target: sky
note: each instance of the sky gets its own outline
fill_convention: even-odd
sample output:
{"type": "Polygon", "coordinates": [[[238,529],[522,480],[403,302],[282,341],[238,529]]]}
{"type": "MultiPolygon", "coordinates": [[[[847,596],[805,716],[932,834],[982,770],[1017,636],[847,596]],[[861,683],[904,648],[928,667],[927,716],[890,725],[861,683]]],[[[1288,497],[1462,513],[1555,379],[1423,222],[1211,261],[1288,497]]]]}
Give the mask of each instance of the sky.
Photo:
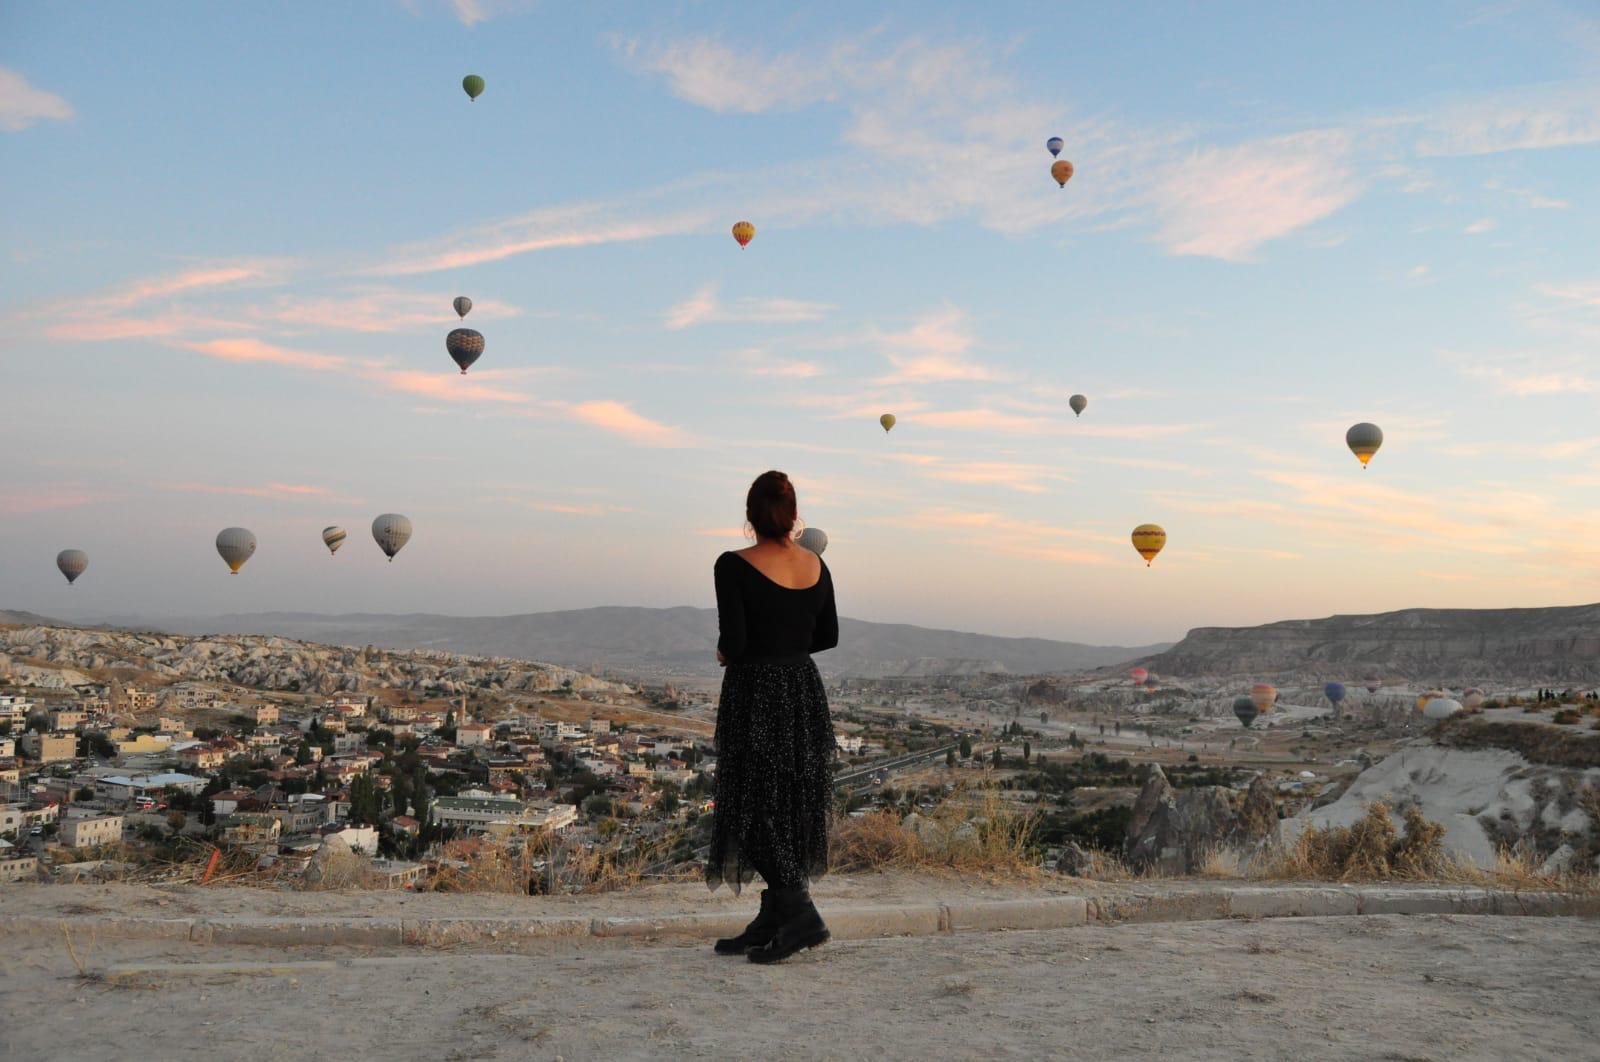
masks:
{"type": "Polygon", "coordinates": [[[794,477],[805,522],[825,530],[842,613],[865,619],[1119,645],[1175,639],[1190,628],[1400,608],[1542,606],[1600,600],[1600,324],[1600,11],[1585,3],[903,3],[597,3],[371,0],[331,6],[28,2],[0,7],[0,411],[0,606],[71,618],[292,611],[499,614],[603,605],[709,605],[715,555],[742,546],[743,491],[767,467],[794,477]],[[443,349],[461,293],[488,349],[465,377],[443,349]],[[415,538],[387,565],[367,529],[385,511],[411,517],[415,538]],[[260,549],[236,578],[214,553],[218,529],[253,529],[260,549]],[[1346,427],[1375,421],[1387,441],[1365,471],[1343,445],[1346,427]],[[1144,521],[1166,527],[1168,548],[1147,568],[1127,538],[1144,521]],[[60,548],[86,549],[91,567],[70,589],[53,566],[60,548]],[[1051,135],[1077,169],[1065,189],[1049,177],[1051,135]],[[326,524],[351,532],[338,556],[320,545],[326,524]],[[742,218],[758,229],[743,251],[728,232],[742,218]],[[488,84],[475,102],[459,86],[471,72],[488,84]]]}

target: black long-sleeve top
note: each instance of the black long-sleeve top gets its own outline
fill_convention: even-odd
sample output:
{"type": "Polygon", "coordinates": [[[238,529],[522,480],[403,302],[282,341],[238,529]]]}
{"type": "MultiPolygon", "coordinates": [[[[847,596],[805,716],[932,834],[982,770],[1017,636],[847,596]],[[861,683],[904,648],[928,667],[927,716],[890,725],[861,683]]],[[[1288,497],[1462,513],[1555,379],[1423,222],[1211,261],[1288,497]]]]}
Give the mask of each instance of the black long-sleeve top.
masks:
{"type": "Polygon", "coordinates": [[[811,654],[836,647],[840,636],[832,578],[824,562],[818,581],[809,588],[791,589],[774,582],[737,553],[725,552],[717,559],[714,570],[719,622],[718,648],[728,662],[794,662],[806,659],[811,654]]]}

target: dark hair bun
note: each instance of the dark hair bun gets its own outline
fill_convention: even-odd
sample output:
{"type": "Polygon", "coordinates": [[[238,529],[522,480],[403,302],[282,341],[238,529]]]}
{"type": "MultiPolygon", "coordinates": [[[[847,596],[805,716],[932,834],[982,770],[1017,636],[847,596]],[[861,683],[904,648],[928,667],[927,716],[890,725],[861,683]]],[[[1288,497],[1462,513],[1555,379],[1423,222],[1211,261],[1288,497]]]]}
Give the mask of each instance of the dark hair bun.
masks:
{"type": "Polygon", "coordinates": [[[797,501],[793,485],[784,473],[777,471],[768,471],[757,477],[748,491],[746,506],[746,518],[758,536],[768,539],[782,539],[791,535],[797,519],[797,501]]]}

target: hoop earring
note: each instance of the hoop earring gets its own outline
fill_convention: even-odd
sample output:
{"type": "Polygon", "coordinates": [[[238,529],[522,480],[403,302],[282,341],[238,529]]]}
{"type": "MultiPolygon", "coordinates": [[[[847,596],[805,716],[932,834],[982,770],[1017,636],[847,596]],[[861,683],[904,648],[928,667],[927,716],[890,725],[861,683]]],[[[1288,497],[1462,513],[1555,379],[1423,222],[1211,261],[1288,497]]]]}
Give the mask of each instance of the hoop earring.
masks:
{"type": "Polygon", "coordinates": [[[805,522],[801,518],[797,517],[790,535],[791,539],[798,541],[805,529],[805,522]]]}
{"type": "Polygon", "coordinates": [[[757,538],[754,527],[751,522],[747,519],[743,525],[742,531],[743,535],[748,541],[755,542],[757,538]]]}

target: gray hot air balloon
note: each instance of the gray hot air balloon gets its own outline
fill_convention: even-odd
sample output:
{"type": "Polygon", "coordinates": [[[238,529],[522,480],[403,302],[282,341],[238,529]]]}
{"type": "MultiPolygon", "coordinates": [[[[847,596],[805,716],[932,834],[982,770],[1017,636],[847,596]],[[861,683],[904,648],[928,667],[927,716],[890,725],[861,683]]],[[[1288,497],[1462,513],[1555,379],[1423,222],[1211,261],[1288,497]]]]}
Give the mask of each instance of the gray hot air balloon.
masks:
{"type": "Polygon", "coordinates": [[[1232,708],[1233,712],[1245,728],[1251,727],[1252,723],[1261,713],[1251,697],[1247,695],[1242,695],[1235,698],[1232,708]]]}
{"type": "Polygon", "coordinates": [[[253,533],[246,529],[238,527],[229,527],[218,533],[216,540],[216,550],[229,567],[232,573],[236,575],[245,562],[253,555],[257,547],[257,540],[253,533]]]}
{"type": "Polygon", "coordinates": [[[1088,403],[1086,396],[1079,394],[1073,394],[1069,400],[1069,405],[1075,414],[1075,416],[1081,416],[1088,403]]]}
{"type": "Polygon", "coordinates": [[[803,529],[797,539],[798,544],[812,551],[820,557],[826,549],[828,542],[828,536],[821,529],[808,526],[803,529]]]}
{"type": "Polygon", "coordinates": [[[462,374],[466,374],[468,369],[483,353],[485,346],[485,340],[482,334],[472,329],[458,328],[449,333],[446,340],[447,352],[458,365],[462,374]]]}
{"type": "Polygon", "coordinates": [[[458,296],[453,301],[453,309],[458,313],[458,317],[463,318],[471,311],[473,304],[471,298],[464,296],[458,296]]]}
{"type": "Polygon", "coordinates": [[[331,554],[335,554],[346,539],[347,533],[342,527],[330,526],[322,530],[322,540],[331,554]]]}
{"type": "Polygon", "coordinates": [[[1381,446],[1384,440],[1383,432],[1377,425],[1364,422],[1353,425],[1348,429],[1346,437],[1347,445],[1365,468],[1381,446]]]}
{"type": "Polygon", "coordinates": [[[69,549],[59,552],[56,560],[57,567],[66,578],[70,586],[85,571],[88,565],[88,557],[85,552],[75,549],[69,549]]]}
{"type": "Polygon", "coordinates": [[[372,533],[375,540],[391,562],[395,556],[409,540],[412,534],[412,524],[408,518],[399,514],[389,513],[378,516],[372,523],[372,533]]]}

